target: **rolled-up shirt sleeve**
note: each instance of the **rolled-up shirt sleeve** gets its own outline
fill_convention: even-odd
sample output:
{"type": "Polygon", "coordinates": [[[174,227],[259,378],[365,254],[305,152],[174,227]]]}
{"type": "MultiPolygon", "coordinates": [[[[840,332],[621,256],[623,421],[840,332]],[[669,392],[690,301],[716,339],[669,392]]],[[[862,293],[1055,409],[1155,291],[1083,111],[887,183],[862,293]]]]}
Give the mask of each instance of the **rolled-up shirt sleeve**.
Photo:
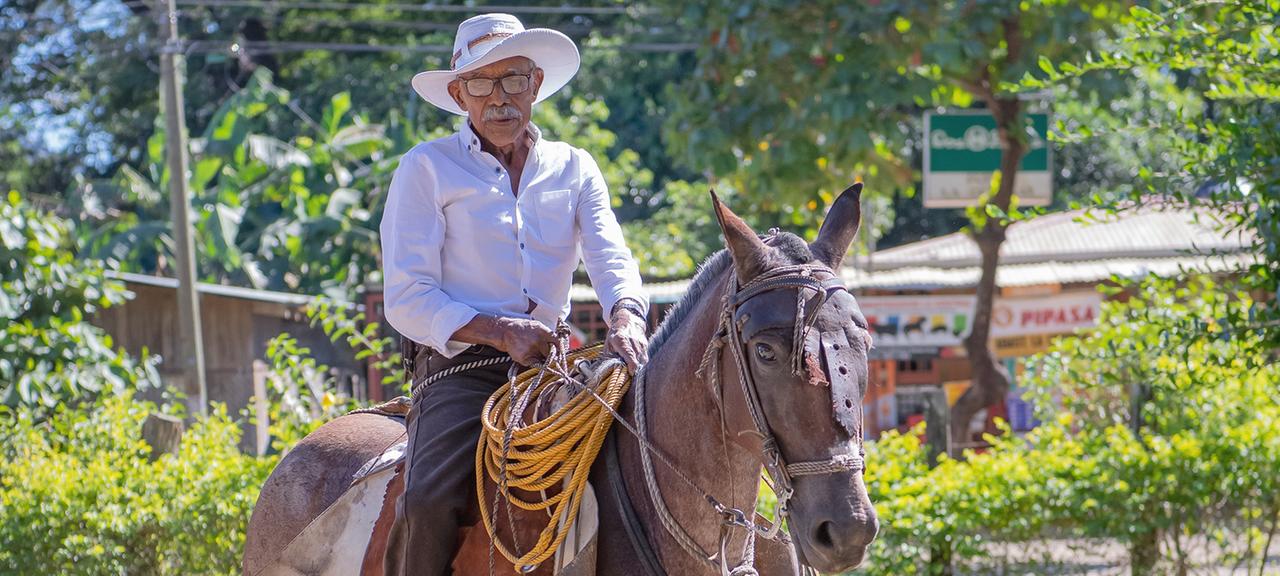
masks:
{"type": "Polygon", "coordinates": [[[625,297],[635,299],[643,308],[648,309],[648,299],[643,290],[638,267],[631,252],[625,243],[622,230],[611,207],[607,185],[597,164],[589,154],[582,150],[575,150],[581,177],[581,189],[576,211],[583,261],[606,318],[611,313],[615,303],[625,297]]]}
{"type": "Polygon", "coordinates": [[[450,340],[451,336],[478,314],[477,310],[452,298],[441,288],[442,268],[442,251],[446,227],[438,192],[437,180],[429,158],[414,148],[403,156],[391,182],[380,228],[383,253],[385,315],[390,324],[403,335],[417,342],[431,347],[447,356],[453,356],[465,349],[468,344],[450,340]]]}

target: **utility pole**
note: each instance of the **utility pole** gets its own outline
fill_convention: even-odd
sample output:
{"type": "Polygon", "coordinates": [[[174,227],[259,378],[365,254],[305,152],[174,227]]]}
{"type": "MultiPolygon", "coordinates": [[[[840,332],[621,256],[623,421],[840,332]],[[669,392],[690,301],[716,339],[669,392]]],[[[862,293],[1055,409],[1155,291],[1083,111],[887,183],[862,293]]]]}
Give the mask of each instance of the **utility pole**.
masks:
{"type": "Polygon", "coordinates": [[[189,408],[193,397],[198,397],[198,414],[208,414],[208,396],[205,378],[199,299],[197,291],[195,257],[189,213],[190,201],[186,178],[188,165],[187,156],[187,137],[180,77],[182,48],[177,29],[177,15],[174,0],[156,0],[161,38],[161,86],[163,110],[165,115],[172,227],[178,282],[177,298],[179,313],[179,342],[177,364],[184,374],[183,390],[186,394],[189,408]]]}

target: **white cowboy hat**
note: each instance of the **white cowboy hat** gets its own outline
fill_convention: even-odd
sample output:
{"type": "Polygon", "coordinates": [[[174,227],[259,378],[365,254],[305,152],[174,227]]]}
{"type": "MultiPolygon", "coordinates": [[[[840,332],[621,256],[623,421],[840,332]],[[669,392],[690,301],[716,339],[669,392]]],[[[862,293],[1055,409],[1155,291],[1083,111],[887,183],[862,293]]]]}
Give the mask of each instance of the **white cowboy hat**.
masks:
{"type": "Polygon", "coordinates": [[[412,78],[412,86],[419,95],[428,102],[453,114],[466,115],[448,92],[448,85],[461,74],[510,57],[523,56],[530,59],[544,71],[544,80],[534,103],[544,100],[566,85],[576,73],[580,64],[580,55],[574,42],[561,32],[543,28],[525,29],[519,19],[509,14],[493,13],[472,17],[460,24],[455,39],[450,69],[419,72],[412,78]]]}

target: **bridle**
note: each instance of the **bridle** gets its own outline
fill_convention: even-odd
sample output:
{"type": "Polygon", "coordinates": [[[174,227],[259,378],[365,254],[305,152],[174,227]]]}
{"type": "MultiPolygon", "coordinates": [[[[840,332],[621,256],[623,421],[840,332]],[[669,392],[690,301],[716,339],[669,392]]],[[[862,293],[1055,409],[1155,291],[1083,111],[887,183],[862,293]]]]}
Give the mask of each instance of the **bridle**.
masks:
{"type": "MultiPolygon", "coordinates": [[[[863,470],[864,453],[861,435],[861,402],[856,406],[857,418],[858,454],[838,455],[827,460],[790,462],[782,452],[761,402],[758,385],[747,360],[742,330],[748,318],[740,312],[744,304],[756,297],[773,291],[795,289],[797,294],[791,363],[792,374],[803,374],[806,354],[830,353],[830,348],[821,347],[821,338],[811,337],[812,328],[822,307],[834,292],[847,291],[837,274],[824,264],[808,263],[775,268],[741,286],[732,272],[730,288],[725,294],[717,331],[708,345],[698,370],[698,375],[718,384],[722,347],[730,349],[756,433],[761,437],[763,446],[761,459],[771,479],[777,501],[773,524],[763,529],[741,510],[724,505],[699,488],[709,503],[722,518],[719,551],[711,554],[701,548],[671,514],[657,484],[651,453],[662,455],[648,446],[643,370],[636,377],[636,418],[639,438],[644,447],[640,452],[646,484],[654,506],[665,529],[687,553],[719,569],[722,575],[739,576],[757,574],[754,568],[754,537],[758,534],[770,539],[779,538],[781,525],[789,510],[789,503],[794,494],[793,478],[863,470]],[[731,570],[727,566],[727,544],[733,528],[745,528],[748,532],[741,564],[731,570]],[[811,315],[806,314],[808,292],[818,299],[811,315]]],[[[839,420],[842,400],[836,398],[835,382],[831,382],[835,409],[839,420]]],[[[687,483],[694,485],[691,481],[662,458],[687,483]]],[[[725,424],[724,403],[721,397],[722,428],[725,424]]]]}
{"type": "Polygon", "coordinates": [[[804,461],[788,463],[769,424],[759,396],[759,387],[747,361],[741,328],[747,318],[738,315],[738,309],[750,299],[766,292],[793,288],[797,289],[796,317],[791,355],[793,375],[803,375],[804,354],[816,354],[817,350],[808,350],[809,333],[818,316],[817,312],[831,295],[839,291],[847,291],[839,277],[829,268],[820,264],[805,264],[778,268],[736,289],[724,308],[718,338],[726,338],[739,373],[739,378],[753,422],[763,442],[763,461],[773,482],[773,487],[777,495],[779,520],[787,514],[789,500],[794,494],[792,477],[863,470],[864,456],[861,435],[857,434],[859,445],[859,454],[840,455],[823,461],[804,461]],[[806,290],[816,293],[818,301],[811,316],[806,317],[806,290]],[[825,279],[818,279],[819,274],[827,275],[825,279]]]}

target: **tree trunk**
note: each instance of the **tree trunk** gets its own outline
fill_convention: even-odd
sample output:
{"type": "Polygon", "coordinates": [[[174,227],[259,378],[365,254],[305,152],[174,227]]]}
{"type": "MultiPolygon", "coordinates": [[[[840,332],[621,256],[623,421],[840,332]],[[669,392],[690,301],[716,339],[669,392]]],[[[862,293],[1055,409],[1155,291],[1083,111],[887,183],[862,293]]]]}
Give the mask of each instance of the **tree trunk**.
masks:
{"type": "Polygon", "coordinates": [[[1130,576],[1148,576],[1153,573],[1159,558],[1159,533],[1153,529],[1141,532],[1131,537],[1130,542],[1130,576]]]}
{"type": "Polygon", "coordinates": [[[180,444],[184,429],[184,425],[182,419],[175,416],[154,412],[147,415],[143,423],[141,431],[142,438],[151,448],[149,460],[154,461],[166,454],[177,454],[180,444]]]}
{"type": "MultiPolygon", "coordinates": [[[[981,409],[1004,400],[1010,388],[1010,376],[995,357],[989,346],[993,302],[997,293],[996,276],[999,260],[999,251],[1004,241],[1007,225],[998,218],[988,217],[982,226],[975,224],[972,235],[981,253],[981,277],[976,288],[976,302],[972,320],[972,330],[965,340],[964,345],[971,366],[971,385],[958,400],[952,411],[952,442],[966,443],[971,441],[968,430],[973,416],[981,409]]],[[[1015,98],[997,98],[993,96],[986,98],[995,121],[1002,145],[999,189],[990,202],[1005,212],[1009,210],[1016,180],[1017,169],[1026,148],[1025,136],[1020,119],[1022,103],[1015,98]]]]}

